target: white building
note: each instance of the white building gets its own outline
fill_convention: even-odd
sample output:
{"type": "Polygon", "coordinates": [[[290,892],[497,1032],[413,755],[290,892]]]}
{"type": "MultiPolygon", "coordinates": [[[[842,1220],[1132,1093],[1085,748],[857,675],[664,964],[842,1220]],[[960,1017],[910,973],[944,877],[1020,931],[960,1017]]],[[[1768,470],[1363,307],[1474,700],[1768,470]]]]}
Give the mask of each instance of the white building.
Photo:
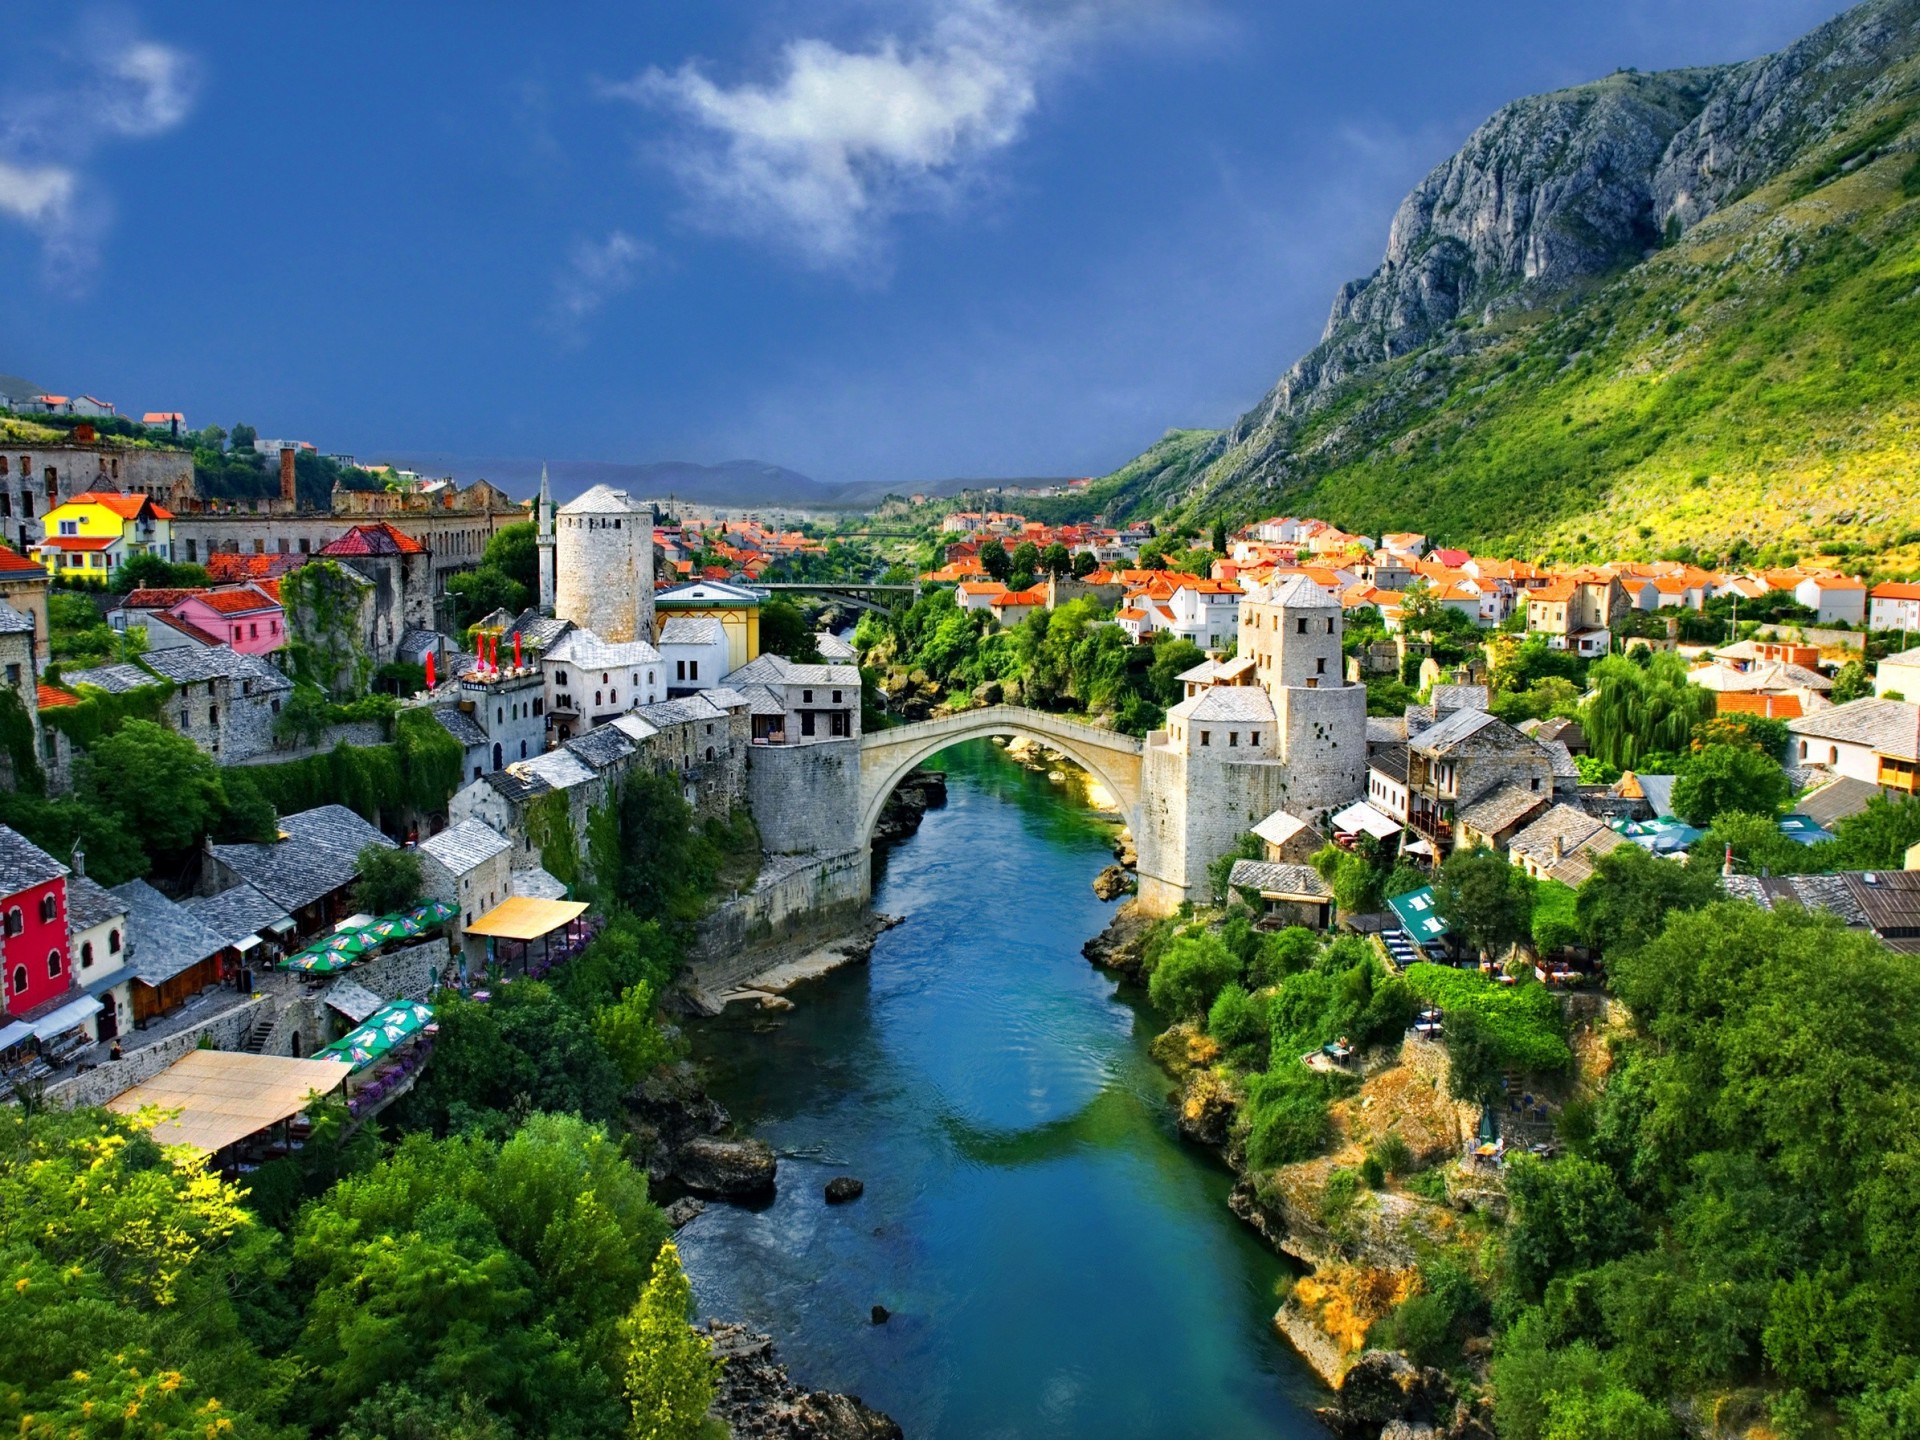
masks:
{"type": "Polygon", "coordinates": [[[1920,646],[1880,660],[1875,673],[1875,693],[1878,697],[1920,702],[1920,646]]]}
{"type": "Polygon", "coordinates": [[[1177,637],[1190,640],[1202,649],[1218,651],[1237,643],[1239,607],[1244,592],[1229,582],[1197,579],[1179,584],[1160,609],[1152,612],[1158,628],[1168,629],[1177,637]]]}
{"type": "Polygon", "coordinates": [[[1793,757],[1802,765],[1823,767],[1841,776],[1912,793],[1920,790],[1920,704],[1877,698],[1862,698],[1787,722],[1793,740],[1793,757]]]}
{"type": "Polygon", "coordinates": [[[127,906],[119,897],[76,871],[67,878],[66,903],[72,985],[102,1006],[85,1024],[96,1040],[109,1040],[131,1029],[134,1020],[129,991],[134,976],[127,968],[128,951],[127,906]]]}
{"type": "Polygon", "coordinates": [[[561,741],[608,722],[622,714],[667,698],[662,653],[647,641],[608,642],[586,628],[575,628],[541,655],[540,663],[545,682],[545,708],[561,741]]]}
{"type": "Polygon", "coordinates": [[[795,664],[776,654],[764,654],[725,677],[725,685],[746,697],[752,709],[752,743],[793,745],[860,736],[861,679],[857,666],[795,664]]]}
{"type": "Polygon", "coordinates": [[[1920,583],[1887,582],[1875,587],[1871,593],[1869,628],[1875,630],[1920,631],[1920,583]]]}
{"type": "Polygon", "coordinates": [[[465,927],[509,897],[511,845],[507,838],[478,818],[467,818],[420,842],[418,847],[427,894],[454,906],[459,912],[451,922],[453,943],[457,949],[463,941],[465,927]]]}
{"type": "Polygon", "coordinates": [[[729,641],[725,626],[719,619],[709,616],[669,615],[660,629],[659,644],[667,699],[718,686],[729,667],[729,641]]]}

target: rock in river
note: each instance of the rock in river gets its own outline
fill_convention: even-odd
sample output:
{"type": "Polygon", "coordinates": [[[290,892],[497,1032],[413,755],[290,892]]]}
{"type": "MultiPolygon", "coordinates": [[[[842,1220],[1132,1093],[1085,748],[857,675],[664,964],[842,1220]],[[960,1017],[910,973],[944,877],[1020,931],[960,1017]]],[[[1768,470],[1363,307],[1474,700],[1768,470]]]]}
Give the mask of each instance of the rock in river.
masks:
{"type": "Polygon", "coordinates": [[[1110,901],[1132,892],[1134,888],[1134,876],[1118,863],[1106,867],[1093,880],[1092,887],[1096,895],[1103,901],[1110,901]]]}
{"type": "Polygon", "coordinates": [[[689,1189],[705,1194],[724,1197],[747,1197],[764,1195],[773,1191],[777,1165],[769,1145],[757,1139],[727,1140],[703,1135],[689,1141],[674,1152],[673,1175],[689,1189]]]}
{"type": "Polygon", "coordinates": [[[842,1204],[856,1199],[864,1192],[864,1183],[858,1179],[850,1176],[838,1176],[829,1181],[824,1188],[825,1199],[830,1204],[842,1204]]]}
{"type": "Polygon", "coordinates": [[[782,1440],[903,1440],[901,1427],[887,1416],[868,1407],[855,1396],[826,1392],[805,1392],[791,1380],[785,1366],[779,1362],[770,1337],[719,1321],[707,1326],[715,1354],[725,1360],[711,1413],[726,1423],[732,1436],[778,1437],[782,1440]]]}

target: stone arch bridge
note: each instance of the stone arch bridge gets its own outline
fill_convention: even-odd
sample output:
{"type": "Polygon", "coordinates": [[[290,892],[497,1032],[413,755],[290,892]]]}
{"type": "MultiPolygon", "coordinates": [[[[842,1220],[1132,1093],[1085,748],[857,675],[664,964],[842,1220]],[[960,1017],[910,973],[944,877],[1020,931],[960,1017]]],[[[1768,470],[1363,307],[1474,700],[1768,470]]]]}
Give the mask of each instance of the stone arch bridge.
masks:
{"type": "Polygon", "coordinates": [[[998,705],[863,734],[860,747],[860,844],[869,843],[887,797],[912,768],[943,748],[969,740],[997,736],[1031,738],[1063,753],[1087,770],[1113,797],[1128,824],[1138,836],[1144,743],[1139,739],[1026,707],[998,705]]]}

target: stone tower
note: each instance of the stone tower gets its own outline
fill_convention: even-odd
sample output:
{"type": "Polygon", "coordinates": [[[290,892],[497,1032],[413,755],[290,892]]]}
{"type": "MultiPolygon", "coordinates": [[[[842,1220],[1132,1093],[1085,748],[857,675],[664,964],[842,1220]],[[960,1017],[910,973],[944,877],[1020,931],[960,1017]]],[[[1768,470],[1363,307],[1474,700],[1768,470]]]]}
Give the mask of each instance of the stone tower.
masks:
{"type": "Polygon", "coordinates": [[[1250,593],[1240,604],[1238,639],[1241,663],[1198,667],[1184,678],[1202,687],[1168,712],[1165,728],[1149,737],[1143,756],[1140,823],[1137,834],[1140,903],[1151,913],[1169,914],[1186,900],[1211,900],[1207,867],[1258,822],[1281,808],[1305,819],[1365,795],[1365,690],[1345,682],[1341,654],[1343,624],[1340,606],[1306,576],[1297,575],[1250,593]]]}
{"type": "Polygon", "coordinates": [[[612,487],[599,484],[555,512],[555,617],[572,621],[610,642],[652,641],[654,576],[653,519],[651,507],[612,487]]]}
{"type": "Polygon", "coordinates": [[[555,610],[556,588],[554,517],[550,491],[547,465],[543,463],[538,497],[536,502],[538,579],[538,608],[543,615],[552,616],[555,610]]]}

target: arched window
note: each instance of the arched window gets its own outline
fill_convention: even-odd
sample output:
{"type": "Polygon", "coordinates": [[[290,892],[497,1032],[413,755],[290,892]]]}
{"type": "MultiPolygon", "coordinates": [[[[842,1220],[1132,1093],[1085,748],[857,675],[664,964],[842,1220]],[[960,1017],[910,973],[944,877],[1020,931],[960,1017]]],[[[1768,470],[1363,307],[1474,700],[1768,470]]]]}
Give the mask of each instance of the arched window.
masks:
{"type": "Polygon", "coordinates": [[[58,978],[62,970],[62,955],[57,949],[53,949],[48,952],[47,965],[47,971],[49,978],[58,978]]]}
{"type": "Polygon", "coordinates": [[[109,940],[109,953],[116,954],[120,952],[122,945],[121,932],[116,928],[110,931],[109,940]]]}
{"type": "Polygon", "coordinates": [[[493,747],[493,769],[497,771],[503,768],[503,750],[501,744],[495,743],[493,747]]]}
{"type": "Polygon", "coordinates": [[[1802,760],[1808,759],[1809,749],[1808,742],[1803,739],[1799,744],[1799,755],[1802,760]]]}
{"type": "Polygon", "coordinates": [[[87,941],[82,943],[81,952],[81,968],[90,968],[94,962],[94,953],[92,941],[87,941]]]}
{"type": "Polygon", "coordinates": [[[1837,746],[1830,746],[1830,764],[1838,764],[1838,753],[1837,746]]]}
{"type": "Polygon", "coordinates": [[[58,903],[54,894],[50,892],[42,896],[40,904],[40,915],[42,923],[52,923],[57,915],[58,903]]]}
{"type": "Polygon", "coordinates": [[[715,746],[706,747],[705,757],[708,762],[714,761],[716,757],[715,746]]]}
{"type": "Polygon", "coordinates": [[[12,975],[12,993],[17,996],[24,993],[27,988],[28,982],[27,968],[23,965],[16,965],[12,975]]]}
{"type": "Polygon", "coordinates": [[[5,913],[4,928],[5,934],[10,936],[22,933],[24,926],[24,918],[22,910],[18,907],[10,907],[5,913]]]}

